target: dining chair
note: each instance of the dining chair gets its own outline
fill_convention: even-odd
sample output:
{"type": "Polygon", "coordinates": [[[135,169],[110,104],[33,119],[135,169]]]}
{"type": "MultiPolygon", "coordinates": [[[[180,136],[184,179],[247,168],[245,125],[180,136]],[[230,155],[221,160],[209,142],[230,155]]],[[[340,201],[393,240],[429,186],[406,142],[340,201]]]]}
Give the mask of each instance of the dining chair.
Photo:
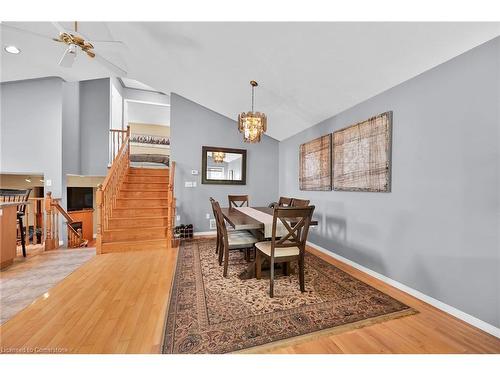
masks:
{"type": "Polygon", "coordinates": [[[296,198],[292,198],[291,201],[290,206],[295,207],[306,207],[309,205],[310,201],[311,200],[305,200],[296,198]]]}
{"type": "Polygon", "coordinates": [[[228,195],[229,205],[229,207],[238,207],[249,206],[249,200],[248,195],[228,195]]]}
{"type": "Polygon", "coordinates": [[[273,208],[279,206],[279,207],[290,206],[291,204],[292,198],[285,197],[281,196],[278,202],[273,202],[268,205],[269,208],[273,208]]]}
{"type": "Polygon", "coordinates": [[[291,198],[281,196],[278,202],[278,204],[280,207],[289,206],[291,205],[293,199],[291,198]]]}
{"type": "Polygon", "coordinates": [[[274,263],[286,263],[297,260],[299,265],[299,281],[301,293],[305,291],[305,279],[304,264],[305,246],[307,239],[310,224],[315,206],[308,206],[306,207],[276,207],[274,211],[271,241],[259,242],[255,244],[256,250],[256,257],[255,261],[256,267],[256,278],[260,280],[261,274],[262,260],[267,259],[270,265],[270,297],[273,298],[274,294],[274,263]],[[276,231],[279,224],[283,226],[286,234],[277,239],[276,235],[276,231]]]}
{"type": "Polygon", "coordinates": [[[217,230],[219,234],[219,240],[220,246],[218,255],[219,265],[222,265],[222,261],[224,263],[223,276],[227,277],[229,258],[229,250],[244,250],[253,249],[256,242],[258,242],[258,239],[247,231],[243,230],[238,230],[228,231],[225,222],[219,203],[214,200],[213,205],[216,215],[217,230]]]}
{"type": "Polygon", "coordinates": [[[216,222],[216,248],[215,253],[218,254],[221,243],[220,242],[220,235],[217,224],[217,213],[214,204],[216,202],[214,198],[212,197],[209,198],[212,207],[214,218],[216,222]]]}
{"type": "Polygon", "coordinates": [[[23,257],[26,257],[26,235],[24,226],[23,221],[26,211],[26,207],[28,203],[29,196],[32,190],[31,188],[22,190],[14,189],[0,189],[0,193],[1,201],[14,202],[20,202],[17,206],[17,221],[19,225],[20,233],[20,237],[22,249],[23,257]]]}

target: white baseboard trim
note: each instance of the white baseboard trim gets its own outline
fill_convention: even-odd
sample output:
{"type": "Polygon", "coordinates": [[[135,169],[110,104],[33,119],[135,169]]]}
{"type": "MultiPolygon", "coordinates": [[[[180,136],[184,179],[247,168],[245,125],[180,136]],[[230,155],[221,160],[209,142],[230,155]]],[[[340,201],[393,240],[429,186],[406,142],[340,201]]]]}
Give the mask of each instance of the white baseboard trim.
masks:
{"type": "Polygon", "coordinates": [[[194,232],[193,235],[194,237],[201,236],[216,236],[217,232],[215,231],[208,231],[204,232],[194,232]]]}
{"type": "Polygon", "coordinates": [[[419,291],[363,266],[348,259],[311,242],[307,241],[308,245],[327,255],[351,266],[390,285],[407,293],[453,316],[498,338],[500,338],[500,329],[458,309],[442,302],[419,291]]]}

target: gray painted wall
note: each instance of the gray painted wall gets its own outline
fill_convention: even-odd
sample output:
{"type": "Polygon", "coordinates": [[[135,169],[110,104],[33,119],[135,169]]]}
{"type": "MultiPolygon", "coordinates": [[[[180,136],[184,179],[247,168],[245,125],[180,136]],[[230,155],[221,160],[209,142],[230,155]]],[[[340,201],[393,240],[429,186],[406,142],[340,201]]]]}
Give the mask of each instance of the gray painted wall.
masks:
{"type": "Polygon", "coordinates": [[[81,161],[81,174],[86,175],[103,176],[107,174],[107,168],[109,156],[110,103],[110,82],[108,78],[102,79],[83,81],[80,82],[80,139],[81,161]]]}
{"type": "Polygon", "coordinates": [[[266,205],[278,198],[278,142],[270,137],[265,136],[259,144],[247,144],[243,142],[242,135],[238,132],[236,122],[173,93],[171,99],[171,134],[172,142],[171,149],[172,159],[176,161],[175,192],[177,200],[177,212],[181,217],[181,222],[185,224],[192,223],[197,232],[209,231],[209,220],[204,216],[208,213],[213,217],[209,201],[210,195],[221,202],[221,206],[227,207],[227,194],[249,194],[251,205],[266,205]],[[223,185],[201,185],[202,151],[203,145],[247,149],[247,184],[227,186],[223,185]],[[184,188],[184,181],[197,181],[197,187],[191,188],[184,188]],[[191,176],[191,170],[199,170],[199,176],[191,176]]]}
{"type": "Polygon", "coordinates": [[[500,328],[500,251],[499,240],[500,184],[499,121],[500,89],[500,38],[495,39],[316,125],[280,143],[279,149],[280,171],[280,195],[310,198],[316,206],[316,216],[320,221],[320,228],[310,233],[310,241],[470,314],[500,328]],[[307,192],[298,190],[298,150],[299,144],[388,110],[393,110],[392,193],[328,192],[307,192]]]}
{"type": "Polygon", "coordinates": [[[45,180],[51,180],[52,186],[45,189],[52,191],[55,197],[61,197],[62,191],[62,91],[63,81],[59,78],[47,78],[41,79],[1,83],[1,114],[0,137],[1,146],[0,157],[0,172],[5,173],[43,173],[45,180]]]}
{"type": "Polygon", "coordinates": [[[80,133],[80,87],[79,82],[64,82],[62,96],[63,94],[62,123],[63,173],[65,174],[81,174],[81,166],[80,133]]]}

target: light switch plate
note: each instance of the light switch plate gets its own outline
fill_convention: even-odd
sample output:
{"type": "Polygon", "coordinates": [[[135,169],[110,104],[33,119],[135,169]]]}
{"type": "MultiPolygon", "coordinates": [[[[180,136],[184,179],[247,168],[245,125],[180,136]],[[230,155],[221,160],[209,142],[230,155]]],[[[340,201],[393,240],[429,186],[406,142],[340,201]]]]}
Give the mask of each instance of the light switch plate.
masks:
{"type": "Polygon", "coordinates": [[[206,219],[210,219],[210,214],[208,213],[206,213],[206,219]]]}
{"type": "Polygon", "coordinates": [[[52,181],[49,179],[47,179],[46,182],[46,186],[48,187],[52,186],[52,181]]]}
{"type": "Polygon", "coordinates": [[[179,222],[180,220],[180,215],[177,215],[176,217],[176,221],[179,222]]]}
{"type": "Polygon", "coordinates": [[[185,187],[192,187],[192,182],[190,181],[185,181],[185,187]]]}
{"type": "Polygon", "coordinates": [[[191,174],[194,175],[198,175],[199,174],[198,170],[191,170],[191,174]]]}
{"type": "Polygon", "coordinates": [[[197,186],[197,182],[195,181],[192,182],[192,187],[196,187],[197,186]]]}

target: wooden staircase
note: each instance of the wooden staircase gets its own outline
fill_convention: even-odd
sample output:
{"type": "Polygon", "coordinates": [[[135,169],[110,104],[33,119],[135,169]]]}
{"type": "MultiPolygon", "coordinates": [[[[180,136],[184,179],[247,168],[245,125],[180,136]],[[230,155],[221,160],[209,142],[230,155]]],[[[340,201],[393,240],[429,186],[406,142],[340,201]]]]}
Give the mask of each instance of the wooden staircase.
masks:
{"type": "Polygon", "coordinates": [[[127,134],[113,162],[103,185],[98,187],[97,200],[99,215],[97,242],[96,247],[99,254],[115,252],[150,250],[164,250],[172,247],[173,219],[175,215],[175,199],[173,195],[173,178],[175,165],[172,161],[172,167],[168,169],[138,168],[130,167],[129,158],[129,138],[127,134]]]}

